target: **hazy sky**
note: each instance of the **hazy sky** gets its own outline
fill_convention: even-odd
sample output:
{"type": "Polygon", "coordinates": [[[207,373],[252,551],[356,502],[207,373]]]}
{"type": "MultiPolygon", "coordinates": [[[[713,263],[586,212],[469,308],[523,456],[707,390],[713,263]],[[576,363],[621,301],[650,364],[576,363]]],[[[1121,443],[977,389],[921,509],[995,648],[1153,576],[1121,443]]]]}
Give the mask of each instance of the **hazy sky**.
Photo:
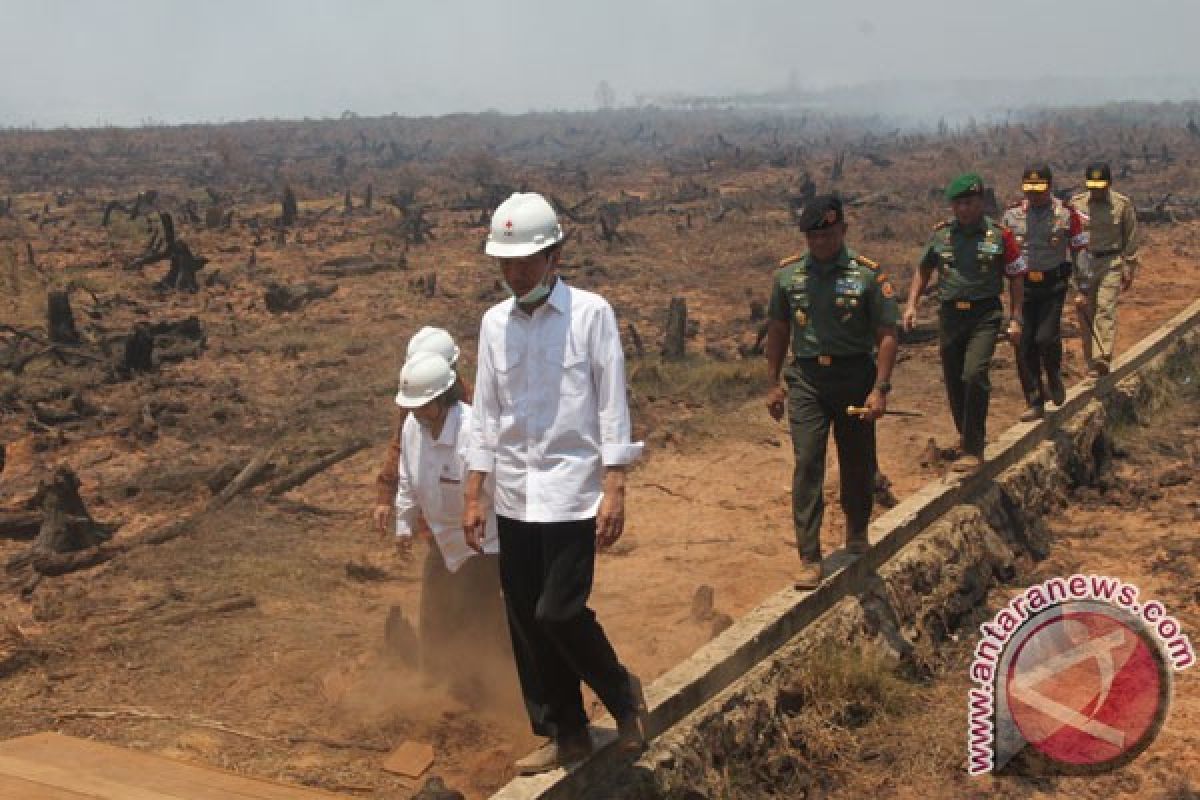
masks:
{"type": "Polygon", "coordinates": [[[597,82],[609,81],[619,104],[632,103],[635,93],[755,91],[783,87],[793,74],[801,86],[817,87],[890,78],[1035,78],[1043,75],[1121,77],[1152,75],[1200,75],[1200,50],[1193,40],[1200,27],[1200,2],[1193,0],[1001,0],[989,3],[935,0],[584,0],[339,0],[0,0],[0,124],[81,125],[337,115],[348,109],[363,115],[593,107],[597,82]]]}

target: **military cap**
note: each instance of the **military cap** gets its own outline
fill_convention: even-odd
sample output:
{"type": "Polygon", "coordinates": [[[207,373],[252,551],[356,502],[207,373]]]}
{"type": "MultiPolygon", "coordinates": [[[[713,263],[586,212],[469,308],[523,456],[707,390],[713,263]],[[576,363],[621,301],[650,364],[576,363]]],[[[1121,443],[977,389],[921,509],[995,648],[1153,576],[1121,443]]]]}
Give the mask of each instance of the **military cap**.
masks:
{"type": "Polygon", "coordinates": [[[805,232],[819,230],[833,226],[844,219],[842,200],[836,195],[818,195],[804,206],[797,220],[797,224],[800,230],[805,232]]]}
{"type": "Polygon", "coordinates": [[[1022,191],[1038,192],[1045,191],[1049,188],[1052,181],[1052,173],[1048,165],[1043,164],[1030,167],[1025,170],[1022,175],[1022,191]]]}
{"type": "Polygon", "coordinates": [[[1105,162],[1094,162],[1087,167],[1085,183],[1088,189],[1104,189],[1109,187],[1111,183],[1111,170],[1109,164],[1105,162]]]}
{"type": "Polygon", "coordinates": [[[977,195],[982,195],[984,190],[982,178],[977,173],[966,173],[957,177],[949,183],[945,190],[945,196],[947,200],[952,200],[977,195]]]}

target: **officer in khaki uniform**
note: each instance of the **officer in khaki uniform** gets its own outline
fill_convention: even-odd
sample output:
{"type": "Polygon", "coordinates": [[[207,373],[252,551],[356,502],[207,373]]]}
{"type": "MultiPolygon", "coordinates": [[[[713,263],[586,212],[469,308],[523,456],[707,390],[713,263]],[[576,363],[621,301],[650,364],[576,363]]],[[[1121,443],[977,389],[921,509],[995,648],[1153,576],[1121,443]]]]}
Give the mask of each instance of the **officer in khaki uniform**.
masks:
{"type": "Polygon", "coordinates": [[[1091,378],[1108,373],[1114,352],[1118,298],[1121,293],[1131,288],[1137,267],[1138,234],[1136,212],[1129,198],[1111,189],[1111,171],[1108,163],[1098,162],[1088,166],[1085,176],[1087,191],[1074,196],[1070,203],[1080,214],[1086,230],[1088,258],[1081,260],[1074,282],[1075,290],[1074,305],[1079,321],[1084,356],[1091,378]]]}
{"type": "Polygon", "coordinates": [[[1057,406],[1065,402],[1065,387],[1061,371],[1062,361],[1061,316],[1073,263],[1084,242],[1082,221],[1077,213],[1051,194],[1052,176],[1049,166],[1041,165],[1026,169],[1022,177],[1022,189],[1026,198],[1008,207],[1002,219],[1002,225],[1012,230],[1027,265],[1024,282],[1023,324],[1018,369],[1028,407],[1019,419],[1029,421],[1042,418],[1047,398],[1057,406]]]}
{"type": "Polygon", "coordinates": [[[1001,297],[1007,276],[1011,317],[1006,333],[1016,348],[1021,336],[1025,263],[1013,235],[984,214],[984,184],[979,174],[969,173],[954,179],[944,191],[955,216],[937,224],[913,276],[903,320],[905,329],[911,331],[916,323],[918,302],[934,272],[938,273],[940,352],[946,389],[955,426],[961,438],[961,454],[951,467],[957,471],[972,471],[980,466],[984,452],[990,391],[989,370],[999,332],[1005,324],[1001,297]]]}
{"type": "Polygon", "coordinates": [[[776,273],[769,302],[766,352],[771,385],[766,404],[773,418],[781,419],[787,402],[795,460],[792,495],[794,524],[802,565],[796,584],[797,589],[814,589],[822,579],[820,534],[824,509],[823,489],[827,442],[831,423],[837,449],[841,484],[840,501],[847,520],[847,551],[860,555],[868,546],[867,531],[872,507],[875,464],[875,420],[884,414],[896,352],[897,308],[892,287],[876,263],[845,248],[846,225],[842,203],[836,196],[826,195],[810,200],[797,221],[809,245],[807,252],[784,260],[776,273]],[[783,371],[790,341],[793,360],[783,371]],[[778,384],[782,370],[787,382],[787,390],[778,384]],[[863,407],[862,413],[851,415],[849,407],[863,407]]]}

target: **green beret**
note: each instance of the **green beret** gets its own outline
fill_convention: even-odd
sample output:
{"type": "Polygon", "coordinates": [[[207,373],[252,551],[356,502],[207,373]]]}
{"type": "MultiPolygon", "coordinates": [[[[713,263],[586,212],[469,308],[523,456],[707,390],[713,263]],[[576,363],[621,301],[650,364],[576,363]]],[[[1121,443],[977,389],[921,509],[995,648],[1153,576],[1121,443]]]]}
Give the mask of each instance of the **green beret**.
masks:
{"type": "Polygon", "coordinates": [[[982,178],[977,173],[967,173],[959,176],[949,183],[945,190],[945,196],[947,200],[952,200],[970,196],[983,194],[984,186],[982,178]]]}

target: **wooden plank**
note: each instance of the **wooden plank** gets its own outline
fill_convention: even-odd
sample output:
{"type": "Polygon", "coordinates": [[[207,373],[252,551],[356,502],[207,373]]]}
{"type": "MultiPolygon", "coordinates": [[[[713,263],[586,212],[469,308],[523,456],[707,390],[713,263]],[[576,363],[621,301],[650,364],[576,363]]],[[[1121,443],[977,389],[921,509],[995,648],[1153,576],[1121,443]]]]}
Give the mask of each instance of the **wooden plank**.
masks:
{"type": "Polygon", "coordinates": [[[23,779],[35,783],[69,790],[97,800],[187,800],[186,796],[171,795],[89,775],[78,769],[69,769],[49,764],[0,755],[0,773],[23,779]]]}
{"type": "Polygon", "coordinates": [[[433,764],[435,756],[433,747],[425,743],[407,740],[392,752],[384,761],[382,765],[383,769],[410,778],[418,778],[433,764]]]}
{"type": "Polygon", "coordinates": [[[59,769],[58,764],[71,765],[71,770],[65,777],[79,776],[82,781],[52,783],[76,791],[92,791],[92,784],[123,790],[111,795],[101,794],[93,796],[116,800],[135,800],[134,791],[145,792],[147,800],[165,798],[184,800],[326,800],[337,796],[325,792],[247,778],[202,766],[183,763],[162,757],[54,733],[41,733],[0,742],[0,757],[5,760],[0,772],[27,778],[36,773],[15,771],[19,765],[59,769]]]}
{"type": "Polygon", "coordinates": [[[8,775],[0,774],[0,800],[98,800],[98,795],[92,793],[84,794],[64,788],[51,786],[8,775]]]}

